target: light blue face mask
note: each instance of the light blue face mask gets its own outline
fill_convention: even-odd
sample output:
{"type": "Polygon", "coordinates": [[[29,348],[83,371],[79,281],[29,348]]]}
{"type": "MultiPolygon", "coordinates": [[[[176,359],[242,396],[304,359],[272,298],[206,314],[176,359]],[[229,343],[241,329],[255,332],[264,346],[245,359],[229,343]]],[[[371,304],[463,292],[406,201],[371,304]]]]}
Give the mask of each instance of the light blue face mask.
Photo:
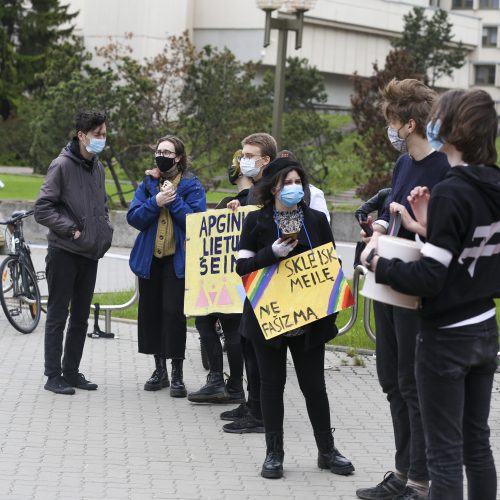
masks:
{"type": "Polygon", "coordinates": [[[302,186],[303,185],[294,184],[292,185],[288,185],[283,187],[279,193],[279,200],[286,206],[290,208],[298,204],[302,200],[304,196],[304,192],[302,186]]]}
{"type": "Polygon", "coordinates": [[[434,121],[433,120],[429,121],[426,128],[426,136],[429,143],[434,150],[440,151],[444,144],[442,140],[439,135],[441,125],[441,121],[442,120],[438,119],[434,121]]]}
{"type": "Polygon", "coordinates": [[[104,148],[106,143],[106,139],[103,139],[91,138],[89,143],[86,147],[87,152],[94,154],[98,154],[102,152],[104,148]]]}

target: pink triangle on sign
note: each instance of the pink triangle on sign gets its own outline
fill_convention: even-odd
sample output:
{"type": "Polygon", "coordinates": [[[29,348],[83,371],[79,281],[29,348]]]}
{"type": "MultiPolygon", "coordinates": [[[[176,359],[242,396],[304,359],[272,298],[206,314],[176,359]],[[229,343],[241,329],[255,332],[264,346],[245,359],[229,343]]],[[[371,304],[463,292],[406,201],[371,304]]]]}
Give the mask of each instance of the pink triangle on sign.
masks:
{"type": "Polygon", "coordinates": [[[197,301],[196,306],[200,308],[207,307],[209,304],[205,293],[203,287],[201,287],[199,292],[197,301]]]}
{"type": "Polygon", "coordinates": [[[227,289],[226,285],[224,285],[218,299],[218,305],[230,305],[232,304],[232,300],[227,289]]]}
{"type": "Polygon", "coordinates": [[[217,292],[208,292],[208,294],[211,300],[212,304],[215,302],[215,297],[216,299],[217,292]]]}

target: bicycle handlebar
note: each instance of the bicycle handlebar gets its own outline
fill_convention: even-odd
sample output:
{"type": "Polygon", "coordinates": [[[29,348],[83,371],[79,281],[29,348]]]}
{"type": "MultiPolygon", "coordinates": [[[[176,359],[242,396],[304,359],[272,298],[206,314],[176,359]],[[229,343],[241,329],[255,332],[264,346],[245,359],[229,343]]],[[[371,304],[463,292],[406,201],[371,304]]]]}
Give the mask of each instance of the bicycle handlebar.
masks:
{"type": "Polygon", "coordinates": [[[13,217],[12,217],[6,221],[0,221],[0,225],[10,225],[15,223],[22,219],[26,218],[34,214],[34,210],[28,210],[30,211],[26,211],[19,213],[13,217]]]}

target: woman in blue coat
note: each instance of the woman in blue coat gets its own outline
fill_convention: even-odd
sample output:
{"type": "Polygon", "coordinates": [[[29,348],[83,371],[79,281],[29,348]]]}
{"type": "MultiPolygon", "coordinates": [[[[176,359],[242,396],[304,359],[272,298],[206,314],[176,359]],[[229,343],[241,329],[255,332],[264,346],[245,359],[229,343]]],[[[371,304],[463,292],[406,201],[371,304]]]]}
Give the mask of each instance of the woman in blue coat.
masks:
{"type": "Polygon", "coordinates": [[[130,255],[130,267],[139,278],[138,337],[139,352],[153,355],[155,360],[155,370],[144,386],[144,390],[155,391],[170,386],[170,396],[175,397],[185,397],[187,393],[183,380],[183,364],[186,340],[186,318],[184,314],[186,214],[206,211],[206,197],[201,183],[188,169],[188,161],[183,142],[175,136],[166,136],[158,140],[155,153],[156,168],[147,171],[146,176],[137,189],[127,214],[128,223],[140,231],[130,255]],[[172,370],[170,382],[166,365],[167,358],[172,360],[172,370]]]}

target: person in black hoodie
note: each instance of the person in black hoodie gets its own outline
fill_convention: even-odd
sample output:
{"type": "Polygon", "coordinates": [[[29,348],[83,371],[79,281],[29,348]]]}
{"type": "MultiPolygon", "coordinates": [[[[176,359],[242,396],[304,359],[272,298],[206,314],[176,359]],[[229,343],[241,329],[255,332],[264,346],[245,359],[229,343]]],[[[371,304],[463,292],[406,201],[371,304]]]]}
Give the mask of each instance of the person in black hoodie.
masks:
{"type": "MultiPolygon", "coordinates": [[[[324,372],[325,343],[336,336],[335,317],[328,316],[267,341],[260,328],[250,302],[245,299],[241,328],[243,333],[253,344],[259,368],[261,384],[260,396],[265,432],[267,452],[261,473],[264,478],[280,478],[283,474],[283,423],[284,415],[283,394],[286,381],[286,369],[287,349],[291,352],[300,387],[304,395],[309,416],[318,448],[318,467],[346,476],[354,471],[352,463],[335,448],[331,427],[329,403],[325,385],[324,372]]],[[[306,174],[298,162],[285,159],[268,164],[255,191],[256,201],[263,208],[248,214],[242,229],[236,271],[241,276],[274,264],[285,258],[330,242],[334,243],[332,231],[325,215],[309,207],[302,201],[307,183],[306,174]],[[300,221],[300,229],[296,240],[282,237],[280,219],[289,224],[300,221]]]]}
{"type": "Polygon", "coordinates": [[[45,332],[45,374],[48,378],[45,389],[58,394],[75,394],[75,388],[87,390],[96,390],[98,385],[89,381],[79,372],[79,368],[87,331],[88,321],[96,277],[98,261],[110,247],[113,232],[108,213],[104,169],[97,155],[104,149],[106,138],[106,116],[99,112],[79,112],[76,117],[76,135],[73,139],[50,164],[45,180],[35,204],[35,221],[49,229],[46,263],[46,274],[49,294],[45,332]],[[63,340],[68,311],[70,315],[63,355],[63,340]]]}
{"type": "MultiPolygon", "coordinates": [[[[500,170],[495,164],[497,157],[495,142],[498,125],[495,103],[486,91],[474,89],[466,91],[450,91],[444,94],[433,108],[427,130],[428,139],[434,148],[445,152],[452,167],[447,177],[433,188],[429,201],[427,219],[418,221],[427,227],[427,240],[421,250],[422,257],[418,262],[404,263],[397,259],[388,260],[377,255],[377,237],[373,238],[362,255],[362,263],[374,271],[377,282],[389,285],[399,292],[422,296],[420,331],[417,338],[416,359],[416,376],[431,484],[430,495],[431,500],[459,500],[463,498],[463,464],[466,468],[469,500],[496,500],[497,483],[496,472],[489,440],[488,420],[494,372],[497,366],[498,330],[494,298],[500,295],[500,170]]],[[[408,198],[415,206],[414,214],[422,213],[419,202],[423,197],[414,198],[414,191],[408,198]]]]}

